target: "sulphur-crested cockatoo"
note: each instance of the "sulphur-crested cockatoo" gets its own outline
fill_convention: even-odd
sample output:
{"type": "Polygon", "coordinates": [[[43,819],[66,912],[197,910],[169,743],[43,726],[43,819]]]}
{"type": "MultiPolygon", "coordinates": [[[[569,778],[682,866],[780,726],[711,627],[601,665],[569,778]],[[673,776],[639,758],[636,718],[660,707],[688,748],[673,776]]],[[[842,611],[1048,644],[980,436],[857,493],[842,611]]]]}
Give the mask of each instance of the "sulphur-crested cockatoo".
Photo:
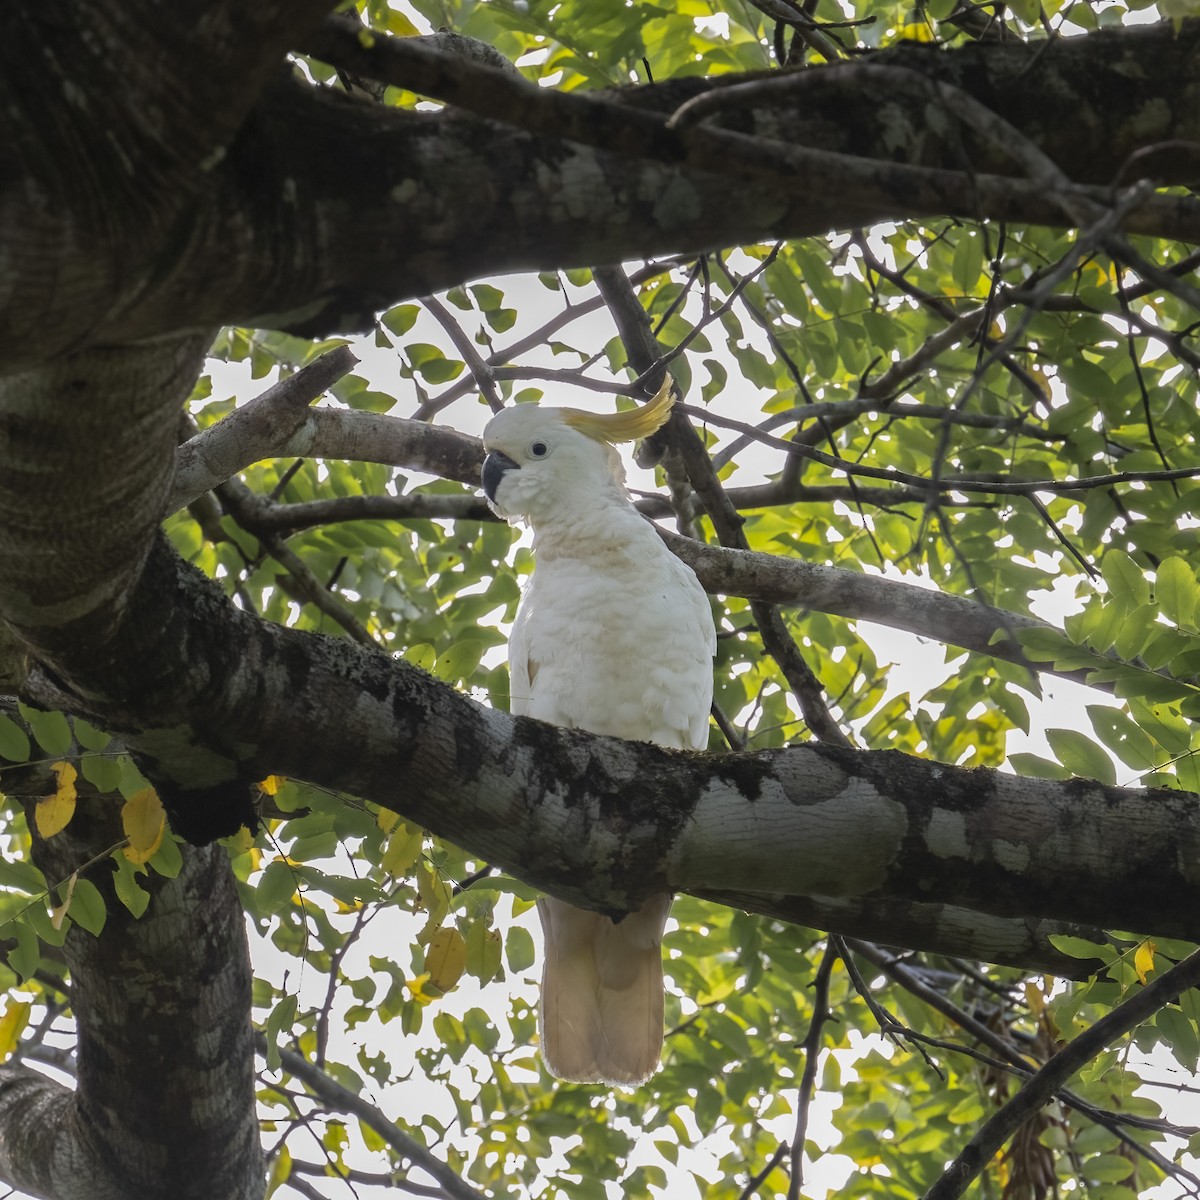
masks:
{"type": "MultiPolygon", "coordinates": [[[[693,572],[668,551],[652,526],[630,505],[616,443],[648,436],[666,422],[673,400],[668,381],[653,400],[634,411],[603,415],[525,403],[497,413],[484,430],[483,488],[501,516],[532,526],[536,567],[523,595],[510,640],[511,712],[572,728],[677,748],[702,749],[707,744],[715,634],[709,603],[693,572]]],[[[548,897],[537,902],[546,944],[540,1015],[541,1052],[551,1072],[563,1079],[633,1085],[644,1081],[658,1066],[663,1036],[662,935],[672,897],[661,893],[619,921],[548,897]]]]}

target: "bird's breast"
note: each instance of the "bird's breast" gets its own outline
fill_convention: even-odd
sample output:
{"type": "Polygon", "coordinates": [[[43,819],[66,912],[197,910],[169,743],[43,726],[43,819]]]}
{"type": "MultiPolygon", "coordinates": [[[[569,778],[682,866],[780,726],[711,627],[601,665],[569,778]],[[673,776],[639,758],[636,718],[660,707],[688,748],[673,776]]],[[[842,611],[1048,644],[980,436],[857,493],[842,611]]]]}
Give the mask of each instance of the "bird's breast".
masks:
{"type": "Polygon", "coordinates": [[[536,666],[528,713],[537,718],[598,733],[680,747],[702,744],[712,690],[712,620],[707,601],[694,576],[679,574],[673,561],[665,571],[637,563],[620,570],[620,564],[557,560],[538,566],[521,604],[529,657],[536,666]]]}

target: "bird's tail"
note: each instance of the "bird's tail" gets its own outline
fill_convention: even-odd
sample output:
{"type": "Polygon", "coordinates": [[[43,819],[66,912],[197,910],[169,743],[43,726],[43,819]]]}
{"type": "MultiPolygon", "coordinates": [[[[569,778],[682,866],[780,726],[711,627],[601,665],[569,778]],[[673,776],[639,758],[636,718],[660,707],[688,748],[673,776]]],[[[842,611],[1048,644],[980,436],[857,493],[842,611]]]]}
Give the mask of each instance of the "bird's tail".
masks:
{"type": "Polygon", "coordinates": [[[657,1068],[663,1041],[663,989],[661,940],[672,897],[666,894],[653,897],[640,909],[619,922],[546,896],[537,902],[545,940],[545,963],[541,993],[540,1025],[542,1057],[553,1074],[566,1080],[632,1086],[644,1082],[657,1068]]]}

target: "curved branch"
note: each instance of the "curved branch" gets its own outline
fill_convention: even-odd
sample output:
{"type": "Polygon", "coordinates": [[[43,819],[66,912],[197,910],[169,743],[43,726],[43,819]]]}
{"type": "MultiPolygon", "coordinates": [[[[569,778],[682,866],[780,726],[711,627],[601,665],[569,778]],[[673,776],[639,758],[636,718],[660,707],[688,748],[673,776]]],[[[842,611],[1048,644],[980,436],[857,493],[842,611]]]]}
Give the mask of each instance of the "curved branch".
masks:
{"type": "MultiPolygon", "coordinates": [[[[897,48],[873,59],[910,68],[980,95],[1072,179],[1105,185],[1056,188],[1011,176],[1007,150],[969,132],[966,147],[928,123],[924,97],[888,92],[847,64],[824,69],[802,107],[773,98],[769,106],[739,114],[744,132],[701,127],[679,134],[666,129],[666,117],[692,96],[738,80],[686,80],[604,94],[557,93],[407,39],[375,38],[372,49],[362,45],[352,22],[298,46],[458,103],[456,113],[411,112],[352,102],[282,76],[269,86],[231,144],[205,162],[202,182],[181,193],[136,195],[134,228],[92,237],[94,222],[47,228],[47,213],[73,210],[60,172],[36,196],[14,189],[3,213],[5,227],[35,230],[52,268],[13,278],[10,309],[19,314],[47,311],[46,279],[83,279],[58,297],[61,321],[18,321],[0,331],[0,350],[14,363],[71,345],[148,339],[179,328],[251,323],[314,333],[371,327],[378,309],[486,274],[617,261],[671,249],[701,250],[936,212],[1064,224],[1077,200],[1107,203],[1107,185],[1127,161],[1170,182],[1188,182],[1186,157],[1141,154],[1158,143],[1200,140],[1195,105],[1169,102],[1191,86],[1196,27],[1110,31],[1038,45],[964,46],[936,55],[897,48]],[[376,253],[418,226],[425,234],[420,255],[376,253]],[[202,193],[203,199],[181,238],[174,205],[202,193]],[[754,188],[730,164],[757,173],[754,188]],[[885,103],[891,117],[884,131],[877,116],[885,103]]],[[[1125,222],[1130,230],[1200,238],[1200,204],[1187,196],[1151,196],[1125,222]]],[[[45,131],[30,124],[0,139],[17,150],[12,177],[42,167],[45,131]]],[[[27,54],[0,77],[23,77],[38,55],[27,54]]],[[[108,113],[98,113],[95,145],[107,145],[108,113]]],[[[64,102],[60,90],[43,107],[50,121],[64,102]]],[[[17,103],[0,111],[39,111],[17,103]]]]}
{"type": "MultiPolygon", "coordinates": [[[[724,892],[941,902],[997,916],[1065,920],[1187,938],[1199,934],[1200,882],[1188,865],[1200,856],[1200,812],[1192,796],[1175,791],[1118,789],[1076,779],[1061,783],[943,765],[901,755],[805,745],[752,753],[692,756],[566,730],[484,708],[416,669],[350,643],[276,627],[240,611],[160,540],[127,604],[128,622],[103,652],[51,658],[58,679],[36,674],[29,687],[55,703],[100,718],[87,697],[102,694],[104,718],[120,720],[126,741],[192,788],[201,769],[209,785],[278,773],[371,798],[543,889],[584,907],[627,912],[653,890],[724,892]]],[[[207,792],[180,793],[173,802],[199,836],[230,832],[214,815],[207,792]]]]}

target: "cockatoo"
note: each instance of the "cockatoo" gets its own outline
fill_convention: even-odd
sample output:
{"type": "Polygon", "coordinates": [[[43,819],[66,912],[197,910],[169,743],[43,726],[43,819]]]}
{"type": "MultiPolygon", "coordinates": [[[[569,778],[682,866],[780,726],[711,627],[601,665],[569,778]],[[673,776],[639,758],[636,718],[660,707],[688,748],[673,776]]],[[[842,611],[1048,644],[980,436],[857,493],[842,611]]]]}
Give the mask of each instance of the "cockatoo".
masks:
{"type": "MultiPolygon", "coordinates": [[[[614,445],[650,435],[667,420],[673,401],[669,379],[653,400],[633,411],[600,415],[574,409],[522,404],[497,413],[484,430],[483,489],[498,515],[532,526],[536,567],[523,594],[509,642],[512,713],[601,734],[697,751],[707,745],[716,633],[708,600],[693,572],[668,551],[652,526],[633,507],[624,486],[624,468],[614,445]]],[[[539,1020],[542,1055],[550,1071],[561,1079],[631,1086],[643,1082],[658,1067],[663,1037],[662,937],[672,897],[661,893],[618,921],[547,896],[537,903],[546,945],[539,1020]]]]}

